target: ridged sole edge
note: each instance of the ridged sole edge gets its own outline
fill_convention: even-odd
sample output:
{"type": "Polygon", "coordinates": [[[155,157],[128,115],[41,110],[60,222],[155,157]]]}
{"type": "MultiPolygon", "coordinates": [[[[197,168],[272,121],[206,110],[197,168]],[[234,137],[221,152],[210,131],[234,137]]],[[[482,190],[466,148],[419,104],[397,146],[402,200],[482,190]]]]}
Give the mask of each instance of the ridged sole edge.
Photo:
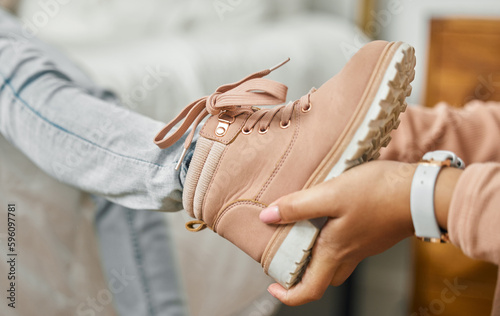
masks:
{"type": "MultiPolygon", "coordinates": [[[[387,146],[391,139],[390,132],[399,126],[399,114],[406,110],[405,98],[411,94],[411,83],[414,78],[415,57],[414,48],[403,42],[394,54],[381,82],[375,97],[363,121],[340,158],[326,177],[324,181],[334,178],[346,170],[367,161],[378,158],[380,149],[387,146]]],[[[270,263],[267,273],[285,288],[290,288],[299,281],[309,261],[312,248],[317,237],[326,219],[318,219],[311,221],[303,221],[295,223],[283,241],[270,263]]]]}

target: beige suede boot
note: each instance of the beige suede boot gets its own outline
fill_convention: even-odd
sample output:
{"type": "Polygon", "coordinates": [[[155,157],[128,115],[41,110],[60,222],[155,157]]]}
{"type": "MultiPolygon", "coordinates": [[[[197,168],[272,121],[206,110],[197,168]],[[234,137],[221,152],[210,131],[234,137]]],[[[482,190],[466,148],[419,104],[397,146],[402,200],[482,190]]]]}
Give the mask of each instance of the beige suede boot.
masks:
{"type": "MultiPolygon", "coordinates": [[[[255,106],[285,103],[287,87],[277,82],[261,78],[282,65],[256,73],[236,83],[222,86],[213,94],[193,102],[160,132],[155,139],[158,146],[165,148],[178,141],[191,125],[197,126],[207,115],[211,115],[203,126],[186,178],[183,195],[183,203],[187,212],[197,220],[187,223],[188,229],[196,231],[208,227],[233,243],[261,264],[265,272],[288,289],[299,280],[323,220],[304,221],[288,225],[265,225],[259,219],[259,212],[281,196],[309,187],[338,175],[349,168],[377,157],[379,149],[390,142],[389,132],[399,125],[398,115],[406,108],[405,97],[410,95],[415,63],[414,49],[406,43],[377,41],[366,45],[355,54],[342,71],[317,89],[295,101],[269,109],[260,109],[255,106]],[[176,131],[167,136],[170,130],[182,119],[186,119],[176,131]]],[[[184,146],[188,148],[194,134],[194,127],[184,146]]]]}

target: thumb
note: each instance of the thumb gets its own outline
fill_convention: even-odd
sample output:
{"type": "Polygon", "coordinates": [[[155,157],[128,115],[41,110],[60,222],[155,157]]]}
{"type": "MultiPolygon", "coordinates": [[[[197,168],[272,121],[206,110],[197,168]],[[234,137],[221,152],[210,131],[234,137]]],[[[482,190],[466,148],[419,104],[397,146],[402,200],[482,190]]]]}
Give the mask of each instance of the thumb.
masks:
{"type": "Polygon", "coordinates": [[[262,222],[270,224],[281,224],[322,217],[333,217],[336,215],[333,199],[333,187],[330,183],[326,182],[306,190],[295,192],[280,198],[268,207],[262,210],[259,217],[262,222]]]}

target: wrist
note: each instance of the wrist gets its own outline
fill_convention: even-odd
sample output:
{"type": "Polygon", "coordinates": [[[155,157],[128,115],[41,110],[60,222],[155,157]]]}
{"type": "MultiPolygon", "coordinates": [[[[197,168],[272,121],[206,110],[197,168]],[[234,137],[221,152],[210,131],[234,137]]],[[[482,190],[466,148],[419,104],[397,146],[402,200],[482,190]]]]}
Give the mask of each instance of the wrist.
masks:
{"type": "Polygon", "coordinates": [[[434,203],[436,219],[440,228],[448,230],[447,220],[448,220],[449,207],[451,204],[451,202],[456,185],[463,171],[464,170],[453,168],[443,168],[438,176],[436,182],[434,203]]]}
{"type": "Polygon", "coordinates": [[[403,229],[404,238],[413,236],[415,231],[413,225],[411,213],[410,201],[412,180],[416,169],[418,165],[417,163],[402,163],[405,170],[407,170],[404,183],[403,185],[398,186],[400,192],[396,193],[403,198],[399,203],[398,209],[400,214],[401,214],[400,219],[399,227],[403,229]]]}

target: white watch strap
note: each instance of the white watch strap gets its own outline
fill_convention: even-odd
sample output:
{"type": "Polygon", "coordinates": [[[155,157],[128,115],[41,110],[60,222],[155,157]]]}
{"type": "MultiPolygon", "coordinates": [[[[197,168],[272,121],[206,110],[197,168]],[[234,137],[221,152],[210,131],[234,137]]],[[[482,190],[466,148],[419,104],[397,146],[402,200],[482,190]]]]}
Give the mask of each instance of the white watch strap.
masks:
{"type": "Polygon", "coordinates": [[[437,223],[434,210],[434,190],[437,177],[442,167],[437,165],[418,164],[412,181],[410,201],[412,219],[415,231],[415,235],[418,237],[433,238],[441,238],[441,231],[437,223]]]}
{"type": "Polygon", "coordinates": [[[441,150],[426,153],[423,157],[423,162],[420,163],[416,169],[412,183],[410,199],[411,214],[416,236],[426,239],[441,239],[442,233],[440,229],[435,216],[434,201],[435,186],[438,175],[443,166],[448,165],[455,168],[464,169],[465,165],[462,159],[452,152],[441,150]],[[449,164],[444,164],[447,160],[449,164]]]}

